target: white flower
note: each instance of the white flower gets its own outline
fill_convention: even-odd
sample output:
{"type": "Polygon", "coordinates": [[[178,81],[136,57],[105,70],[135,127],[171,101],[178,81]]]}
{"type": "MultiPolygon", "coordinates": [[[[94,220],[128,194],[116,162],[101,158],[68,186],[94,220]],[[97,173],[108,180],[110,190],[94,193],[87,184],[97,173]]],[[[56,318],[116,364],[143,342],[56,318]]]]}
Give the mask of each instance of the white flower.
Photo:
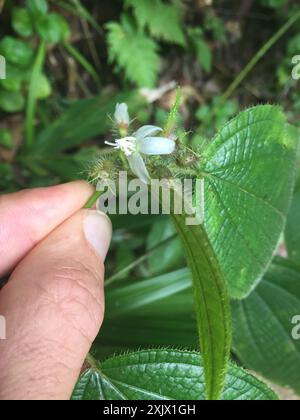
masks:
{"type": "Polygon", "coordinates": [[[118,125],[122,125],[129,126],[130,122],[130,119],[128,111],[128,107],[126,103],[123,103],[119,104],[119,102],[116,106],[114,117],[118,125]]]}
{"type": "Polygon", "coordinates": [[[150,176],[143,159],[142,154],[149,155],[165,155],[173,153],[176,146],[175,141],[169,138],[156,136],[164,130],[159,127],[148,125],[142,127],[131,136],[130,136],[115,140],[115,142],[105,142],[106,144],[122,151],[127,158],[132,172],[137,176],[145,183],[150,183],[150,176]]]}

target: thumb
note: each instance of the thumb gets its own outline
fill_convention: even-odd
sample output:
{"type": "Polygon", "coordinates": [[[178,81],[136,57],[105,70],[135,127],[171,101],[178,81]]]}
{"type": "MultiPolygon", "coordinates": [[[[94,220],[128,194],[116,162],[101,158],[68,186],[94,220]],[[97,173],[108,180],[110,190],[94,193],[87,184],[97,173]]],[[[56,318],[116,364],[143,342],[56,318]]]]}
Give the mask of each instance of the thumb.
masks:
{"type": "Polygon", "coordinates": [[[19,265],[13,274],[9,282],[0,293],[0,314],[6,318],[7,332],[7,340],[0,342],[0,399],[69,399],[85,358],[99,330],[103,320],[104,306],[103,282],[104,276],[104,262],[111,238],[111,224],[106,216],[91,210],[81,210],[53,232],[33,250],[19,265]]]}

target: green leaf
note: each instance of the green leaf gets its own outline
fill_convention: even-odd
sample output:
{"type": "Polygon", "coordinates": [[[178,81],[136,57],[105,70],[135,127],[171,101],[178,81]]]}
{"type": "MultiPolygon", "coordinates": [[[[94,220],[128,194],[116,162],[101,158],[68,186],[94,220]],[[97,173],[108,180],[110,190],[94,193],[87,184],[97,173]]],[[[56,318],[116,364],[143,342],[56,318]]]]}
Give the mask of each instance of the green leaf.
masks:
{"type": "Polygon", "coordinates": [[[12,25],[14,30],[20,35],[24,37],[28,37],[32,35],[33,33],[33,27],[31,18],[30,14],[26,8],[15,7],[12,12],[12,25]]]}
{"type": "Polygon", "coordinates": [[[300,187],[298,187],[295,192],[287,223],[285,235],[288,252],[289,258],[294,261],[300,265],[300,226],[299,222],[300,208],[300,187]]]}
{"type": "Polygon", "coordinates": [[[229,286],[231,297],[240,299],[248,295],[260,281],[270,263],[285,225],[295,178],[295,171],[297,143],[287,128],[285,117],[280,108],[272,106],[259,106],[244,111],[223,128],[213,141],[206,143],[201,153],[202,164],[200,168],[205,178],[206,213],[205,218],[205,227],[229,286]]]}
{"type": "Polygon", "coordinates": [[[293,339],[292,332],[294,326],[292,321],[295,316],[300,314],[300,270],[291,262],[277,258],[261,283],[257,288],[246,300],[233,303],[234,333],[234,351],[246,367],[254,370],[270,380],[277,383],[294,388],[296,392],[300,394],[300,340],[293,339]]]}
{"type": "Polygon", "coordinates": [[[22,84],[26,77],[26,72],[23,71],[25,70],[9,63],[7,63],[6,72],[6,79],[0,80],[0,85],[5,88],[5,89],[13,92],[17,92],[21,90],[22,84]]]}
{"type": "MultiPolygon", "coordinates": [[[[151,275],[156,275],[179,267],[183,260],[182,256],[183,252],[181,241],[176,237],[172,238],[165,246],[154,252],[150,256],[148,262],[148,270],[151,275]]],[[[170,220],[159,219],[159,220],[155,222],[148,236],[147,241],[147,248],[148,250],[153,248],[160,243],[175,235],[174,227],[170,221],[170,220]]]]}
{"type": "Polygon", "coordinates": [[[287,2],[287,0],[261,0],[262,5],[270,7],[275,9],[285,6],[287,2]]]}
{"type": "Polygon", "coordinates": [[[188,32],[195,49],[197,59],[201,64],[206,72],[210,74],[212,67],[212,53],[209,44],[204,40],[203,35],[203,30],[200,28],[190,28],[188,32]]]}
{"type": "Polygon", "coordinates": [[[200,39],[195,40],[194,43],[195,45],[197,58],[199,62],[200,62],[204,69],[207,73],[210,73],[212,69],[212,53],[210,47],[204,39],[198,38],[200,39]]]}
{"type": "Polygon", "coordinates": [[[35,18],[40,16],[41,15],[46,15],[46,14],[48,11],[48,4],[47,0],[26,0],[26,4],[28,9],[33,16],[35,18]]]}
{"type": "Polygon", "coordinates": [[[199,340],[197,336],[197,329],[192,290],[192,280],[190,270],[182,269],[156,277],[134,282],[130,278],[125,285],[121,284],[116,288],[106,287],[106,316],[100,334],[93,347],[93,351],[101,358],[105,355],[114,354],[116,350],[121,351],[140,348],[141,346],[151,348],[155,346],[174,346],[182,348],[199,349],[199,340]]]}
{"type": "MultiPolygon", "coordinates": [[[[203,367],[201,357],[196,353],[173,350],[147,350],[112,358],[101,363],[91,360],[92,366],[81,377],[75,388],[72,399],[77,400],[205,400],[205,386],[203,380],[203,367]]],[[[222,395],[222,400],[277,400],[276,395],[264,384],[238,367],[231,366],[227,375],[225,388],[222,395]]]]}
{"type": "Polygon", "coordinates": [[[15,38],[6,35],[0,43],[0,53],[5,57],[7,61],[13,64],[16,64],[22,67],[27,67],[32,62],[33,58],[33,50],[31,46],[25,42],[15,38]]]}
{"type": "Polygon", "coordinates": [[[70,106],[68,110],[61,115],[54,123],[41,132],[35,145],[34,149],[36,153],[41,154],[49,153],[53,154],[76,146],[98,135],[106,133],[111,127],[111,123],[107,115],[113,115],[116,103],[127,102],[133,112],[145,104],[145,100],[137,92],[125,93],[113,96],[102,94],[93,98],[77,101],[70,106]]]}
{"type": "Polygon", "coordinates": [[[38,51],[34,61],[32,71],[30,76],[29,85],[29,90],[27,103],[26,116],[25,127],[27,146],[29,148],[31,148],[36,140],[35,135],[35,115],[38,97],[40,86],[41,77],[46,56],[46,47],[44,42],[41,42],[38,48],[38,51]]]}
{"type": "MultiPolygon", "coordinates": [[[[132,248],[129,246],[128,241],[122,241],[117,244],[117,245],[115,253],[114,270],[117,273],[124,269],[129,265],[135,260],[135,255],[132,248]]],[[[126,271],[125,273],[121,273],[118,277],[119,280],[126,279],[128,274],[126,271]]]]}
{"type": "Polygon", "coordinates": [[[13,139],[12,134],[8,129],[0,128],[0,146],[6,149],[12,149],[13,147],[13,139]]]}
{"type": "Polygon", "coordinates": [[[152,36],[153,36],[171,43],[180,44],[178,45],[184,46],[186,42],[183,30],[183,25],[180,8],[173,4],[167,4],[159,0],[126,0],[126,5],[134,7],[134,13],[138,23],[143,30],[147,26],[152,36]]]}
{"type": "Polygon", "coordinates": [[[99,151],[96,147],[87,147],[80,149],[76,154],[58,154],[52,155],[50,154],[45,156],[41,155],[34,155],[31,153],[22,157],[22,163],[31,170],[33,168],[39,168],[41,172],[46,172],[46,174],[50,180],[49,173],[59,177],[62,182],[67,182],[73,180],[78,180],[82,175],[86,169],[87,166],[99,151]]]}
{"type": "Polygon", "coordinates": [[[55,44],[65,40],[69,38],[70,34],[70,29],[68,24],[62,16],[57,13],[51,13],[44,16],[37,20],[36,25],[37,32],[46,43],[50,43],[55,44]]]}
{"type": "Polygon", "coordinates": [[[107,37],[107,41],[109,49],[109,60],[117,64],[117,70],[123,70],[127,79],[135,83],[140,87],[149,87],[151,88],[155,86],[159,68],[159,57],[157,53],[157,47],[156,43],[142,32],[137,30],[128,22],[123,17],[121,24],[114,22],[109,22],[106,26],[108,32],[107,37]]]}
{"type": "Polygon", "coordinates": [[[177,271],[149,279],[125,286],[117,288],[113,290],[108,289],[106,297],[106,320],[114,319],[129,313],[134,309],[143,308],[153,302],[156,302],[176,293],[191,287],[191,276],[189,270],[185,269],[182,269],[177,271]]]}
{"type": "Polygon", "coordinates": [[[156,347],[171,346],[183,349],[198,350],[199,346],[199,340],[197,334],[197,326],[193,311],[193,304],[192,293],[190,289],[190,294],[186,300],[187,293],[178,295],[181,298],[175,299],[174,304],[168,298],[168,304],[167,308],[174,310],[175,304],[182,305],[191,304],[189,313],[180,310],[178,314],[176,310],[169,314],[160,306],[165,304],[167,300],[162,300],[158,303],[147,306],[145,312],[141,309],[136,311],[132,314],[110,320],[105,320],[101,333],[93,347],[93,352],[101,358],[130,350],[137,350],[141,348],[151,348],[156,347]]]}
{"type": "Polygon", "coordinates": [[[215,12],[213,11],[209,11],[205,14],[204,23],[204,29],[212,32],[214,39],[218,41],[218,42],[225,43],[227,39],[226,29],[224,20],[216,16],[215,12]]]}
{"type": "Polygon", "coordinates": [[[23,96],[20,92],[12,92],[0,89],[0,108],[4,111],[11,113],[20,111],[24,109],[25,104],[25,100],[23,96]]]}
{"type": "Polygon", "coordinates": [[[38,78],[37,79],[37,83],[36,90],[37,88],[36,95],[37,99],[44,99],[50,96],[52,92],[52,88],[49,79],[43,74],[39,74],[38,78]]]}
{"type": "Polygon", "coordinates": [[[222,391],[230,354],[231,340],[231,316],[229,300],[225,280],[221,271],[210,242],[202,225],[188,226],[184,215],[174,215],[173,218],[176,228],[184,246],[185,251],[189,265],[192,271],[194,293],[201,352],[203,358],[207,396],[208,400],[218,400],[222,391]]]}

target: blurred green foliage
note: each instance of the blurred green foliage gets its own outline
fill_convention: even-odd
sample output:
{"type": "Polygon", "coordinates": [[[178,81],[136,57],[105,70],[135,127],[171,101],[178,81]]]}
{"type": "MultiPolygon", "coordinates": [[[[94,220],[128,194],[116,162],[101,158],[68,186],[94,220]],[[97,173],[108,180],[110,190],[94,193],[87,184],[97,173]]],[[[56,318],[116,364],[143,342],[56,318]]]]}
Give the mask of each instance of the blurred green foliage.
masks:
{"type": "Polygon", "coordinates": [[[291,58],[300,52],[299,22],[259,65],[235,94],[226,101],[222,101],[222,93],[253,55],[284,22],[300,8],[296,1],[261,0],[244,12],[243,1],[237,10],[234,1],[214,1],[211,5],[185,0],[120,0],[115,2],[88,0],[39,1],[35,0],[6,0],[0,16],[0,53],[7,60],[7,79],[0,80],[1,146],[0,159],[6,169],[2,177],[11,181],[0,186],[4,192],[27,186],[50,184],[80,177],[96,147],[100,146],[109,126],[107,115],[112,112],[115,102],[121,98],[133,102],[129,104],[143,124],[166,114],[173,99],[172,92],[164,96],[159,95],[154,107],[138,93],[138,88],[154,88],[174,80],[183,87],[184,117],[181,122],[184,128],[192,131],[192,142],[210,136],[241,108],[261,102],[281,102],[286,108],[293,123],[298,123],[297,114],[300,108],[300,95],[297,83],[291,76],[292,67],[291,58]],[[46,44],[46,55],[38,57],[42,44],[46,44]],[[130,99],[125,93],[131,90],[130,99]],[[8,157],[7,148],[12,150],[8,157]]]}

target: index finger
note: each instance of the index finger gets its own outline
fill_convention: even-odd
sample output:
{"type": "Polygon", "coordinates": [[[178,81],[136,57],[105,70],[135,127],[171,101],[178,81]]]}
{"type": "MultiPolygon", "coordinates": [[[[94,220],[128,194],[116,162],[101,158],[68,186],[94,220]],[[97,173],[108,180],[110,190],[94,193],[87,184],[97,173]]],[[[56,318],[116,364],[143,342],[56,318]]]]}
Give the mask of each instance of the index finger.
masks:
{"type": "Polygon", "coordinates": [[[19,261],[23,259],[30,250],[57,227],[81,208],[82,208],[93,192],[93,188],[87,183],[83,181],[78,181],[52,187],[27,190],[7,195],[0,196],[0,254],[2,257],[0,260],[0,277],[12,271],[19,261]]]}

